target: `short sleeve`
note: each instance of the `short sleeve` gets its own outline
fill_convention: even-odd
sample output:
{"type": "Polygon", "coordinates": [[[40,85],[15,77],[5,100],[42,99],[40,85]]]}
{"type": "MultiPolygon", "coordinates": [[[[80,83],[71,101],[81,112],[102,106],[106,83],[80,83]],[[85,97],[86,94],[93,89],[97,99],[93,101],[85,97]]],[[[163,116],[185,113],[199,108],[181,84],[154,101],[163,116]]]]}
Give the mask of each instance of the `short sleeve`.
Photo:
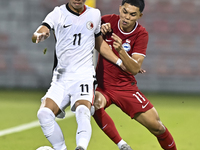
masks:
{"type": "Polygon", "coordinates": [[[98,10],[97,14],[98,18],[97,22],[97,26],[95,30],[95,34],[97,38],[98,35],[100,35],[101,30],[100,32],[101,24],[101,14],[99,10],[97,9],[98,10]]]}
{"type": "Polygon", "coordinates": [[[47,26],[48,26],[52,29],[54,29],[58,21],[58,20],[60,13],[59,8],[57,7],[55,7],[53,11],[52,11],[47,15],[42,23],[43,24],[47,24],[47,26]]]}
{"type": "Polygon", "coordinates": [[[137,38],[135,42],[134,49],[133,53],[131,54],[139,53],[137,54],[141,54],[145,56],[146,56],[146,51],[148,43],[148,38],[149,40],[148,33],[145,29],[139,33],[137,38]]]}

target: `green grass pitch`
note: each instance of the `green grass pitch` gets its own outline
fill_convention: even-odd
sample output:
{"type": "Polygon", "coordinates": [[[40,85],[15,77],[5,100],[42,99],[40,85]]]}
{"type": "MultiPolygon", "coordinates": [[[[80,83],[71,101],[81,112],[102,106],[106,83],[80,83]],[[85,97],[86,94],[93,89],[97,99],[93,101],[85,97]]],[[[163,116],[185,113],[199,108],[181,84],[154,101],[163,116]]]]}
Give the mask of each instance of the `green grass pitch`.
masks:
{"type": "MultiPolygon", "coordinates": [[[[166,125],[173,136],[177,145],[178,150],[199,150],[199,138],[200,130],[199,126],[200,120],[200,95],[184,94],[152,94],[146,93],[146,97],[153,103],[158,112],[162,122],[166,125]]],[[[0,132],[6,129],[38,120],[36,114],[40,104],[40,98],[44,95],[45,91],[34,91],[22,90],[18,91],[8,90],[0,90],[0,132]]],[[[146,129],[134,120],[132,120],[118,109],[117,107],[113,105],[106,110],[113,119],[119,132],[125,141],[135,150],[161,150],[161,149],[155,137],[146,129]]],[[[24,131],[6,135],[0,136],[0,150],[34,150],[40,146],[51,145],[44,136],[40,127],[38,126],[24,131]]],[[[88,147],[88,150],[118,150],[118,147],[101,131],[92,118],[91,121],[93,130],[91,140],[88,147]]],[[[75,117],[73,116],[58,122],[62,129],[64,134],[68,150],[74,150],[76,145],[75,140],[76,126],[77,128],[75,117]]]]}

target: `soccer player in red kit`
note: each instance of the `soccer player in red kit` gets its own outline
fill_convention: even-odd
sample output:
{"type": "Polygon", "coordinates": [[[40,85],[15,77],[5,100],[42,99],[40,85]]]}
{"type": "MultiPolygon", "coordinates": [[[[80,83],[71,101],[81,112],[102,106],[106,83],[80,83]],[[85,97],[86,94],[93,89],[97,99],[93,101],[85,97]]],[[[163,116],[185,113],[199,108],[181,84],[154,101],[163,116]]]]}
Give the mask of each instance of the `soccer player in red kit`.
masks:
{"type": "Polygon", "coordinates": [[[116,143],[120,150],[132,150],[132,148],[122,139],[117,130],[112,119],[110,117],[104,110],[112,104],[114,104],[119,107],[122,111],[137,121],[148,129],[152,134],[156,136],[161,146],[164,150],[177,150],[174,139],[166,127],[162,123],[155,108],[151,103],[137,87],[137,82],[134,76],[140,71],[142,63],[146,55],[146,52],[148,40],[148,32],[136,21],[143,16],[142,12],[145,5],[143,0],[123,0],[122,4],[119,8],[120,15],[106,15],[102,17],[102,26],[101,31],[104,36],[104,40],[109,44],[113,51],[119,58],[117,63],[118,65],[114,64],[104,58],[100,54],[98,61],[96,71],[98,86],[96,90],[94,106],[95,106],[95,111],[94,118],[98,125],[109,138],[115,143],[116,143]],[[126,68],[125,72],[118,66],[122,63],[126,68]]]}

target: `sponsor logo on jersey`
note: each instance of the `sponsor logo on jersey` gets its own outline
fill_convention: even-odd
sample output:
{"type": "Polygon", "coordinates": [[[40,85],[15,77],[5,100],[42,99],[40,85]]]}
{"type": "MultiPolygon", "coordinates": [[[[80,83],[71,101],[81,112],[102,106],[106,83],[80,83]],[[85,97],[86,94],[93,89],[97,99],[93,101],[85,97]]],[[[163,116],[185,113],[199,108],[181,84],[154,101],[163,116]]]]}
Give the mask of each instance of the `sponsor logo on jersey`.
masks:
{"type": "Polygon", "coordinates": [[[128,52],[129,50],[130,52],[131,47],[129,43],[125,43],[121,46],[125,49],[124,50],[128,52]]]}
{"type": "Polygon", "coordinates": [[[142,105],[142,109],[146,108],[149,103],[150,102],[146,103],[148,104],[142,105]]]}
{"type": "Polygon", "coordinates": [[[72,26],[70,25],[63,25],[63,28],[66,28],[72,26]]]}
{"type": "Polygon", "coordinates": [[[92,30],[94,28],[94,24],[90,21],[88,23],[87,21],[86,27],[87,25],[87,29],[92,30]]]}

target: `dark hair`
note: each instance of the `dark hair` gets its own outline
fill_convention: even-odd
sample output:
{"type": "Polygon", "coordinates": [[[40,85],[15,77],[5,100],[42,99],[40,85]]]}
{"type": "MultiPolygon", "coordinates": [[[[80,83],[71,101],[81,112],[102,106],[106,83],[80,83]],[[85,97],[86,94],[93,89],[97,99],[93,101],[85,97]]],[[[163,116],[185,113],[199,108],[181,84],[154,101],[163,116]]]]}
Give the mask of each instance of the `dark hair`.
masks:
{"type": "Polygon", "coordinates": [[[140,12],[143,12],[145,5],[144,0],[122,0],[122,4],[123,6],[126,2],[127,3],[131,5],[135,6],[139,8],[140,12]]]}

